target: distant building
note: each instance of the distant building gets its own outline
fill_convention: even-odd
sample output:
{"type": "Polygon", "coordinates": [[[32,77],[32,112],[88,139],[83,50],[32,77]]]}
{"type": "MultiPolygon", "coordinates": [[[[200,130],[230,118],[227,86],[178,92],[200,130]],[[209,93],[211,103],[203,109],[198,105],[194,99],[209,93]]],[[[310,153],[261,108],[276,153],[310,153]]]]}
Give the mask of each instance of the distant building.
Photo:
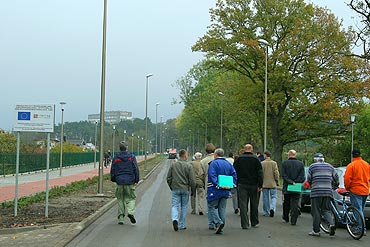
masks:
{"type": "MultiPolygon", "coordinates": [[[[105,121],[111,124],[118,123],[123,120],[128,120],[132,119],[132,112],[124,111],[107,111],[104,113],[104,117],[105,121]]],[[[100,114],[89,114],[88,117],[88,122],[93,122],[91,123],[100,122],[100,114]]]]}

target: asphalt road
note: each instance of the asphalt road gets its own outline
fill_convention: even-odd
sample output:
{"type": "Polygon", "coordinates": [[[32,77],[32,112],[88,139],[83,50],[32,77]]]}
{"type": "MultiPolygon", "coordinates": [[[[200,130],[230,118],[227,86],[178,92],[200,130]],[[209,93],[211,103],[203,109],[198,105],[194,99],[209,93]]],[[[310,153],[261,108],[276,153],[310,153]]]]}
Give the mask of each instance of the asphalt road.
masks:
{"type": "Polygon", "coordinates": [[[367,235],[359,241],[352,239],[345,229],[337,229],[336,236],[332,238],[322,233],[321,237],[312,237],[307,234],[311,229],[312,220],[310,213],[302,213],[295,227],[282,221],[281,193],[279,191],[277,210],[275,217],[263,217],[260,210],[260,227],[247,230],[242,230],[240,226],[240,217],[233,212],[231,200],[228,200],[226,222],[223,234],[219,235],[208,229],[207,216],[191,215],[189,208],[186,221],[188,229],[177,232],[173,231],[170,215],[171,195],[165,179],[171,160],[165,160],[148,179],[137,188],[138,197],[136,214],[137,224],[133,226],[127,218],[124,225],[117,225],[117,207],[115,206],[87,228],[67,246],[91,247],[98,246],[120,246],[141,247],[158,246],[169,247],[194,246],[211,247],[220,246],[224,247],[241,246],[274,246],[278,247],[297,246],[301,247],[324,246],[344,246],[348,247],[355,246],[370,246],[370,239],[367,235]]]}

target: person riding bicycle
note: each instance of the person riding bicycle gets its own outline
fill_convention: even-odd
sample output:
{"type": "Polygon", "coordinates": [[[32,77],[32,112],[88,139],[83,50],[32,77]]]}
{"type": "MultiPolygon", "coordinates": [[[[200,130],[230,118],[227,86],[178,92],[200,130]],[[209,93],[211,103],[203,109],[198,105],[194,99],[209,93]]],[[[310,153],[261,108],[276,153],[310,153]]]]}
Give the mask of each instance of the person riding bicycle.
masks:
{"type": "Polygon", "coordinates": [[[111,162],[111,153],[109,149],[104,155],[104,165],[106,169],[107,167],[111,162]]]}
{"type": "Polygon", "coordinates": [[[330,210],[329,203],[333,196],[333,192],[331,188],[339,186],[339,178],[334,168],[331,164],[324,162],[324,155],[320,153],[316,153],[314,156],[314,163],[310,165],[308,169],[307,180],[311,188],[310,199],[311,197],[311,212],[313,220],[313,230],[308,235],[320,237],[320,231],[321,215],[329,222],[329,232],[330,236],[335,236],[335,227],[334,220],[331,215],[330,210]]]}

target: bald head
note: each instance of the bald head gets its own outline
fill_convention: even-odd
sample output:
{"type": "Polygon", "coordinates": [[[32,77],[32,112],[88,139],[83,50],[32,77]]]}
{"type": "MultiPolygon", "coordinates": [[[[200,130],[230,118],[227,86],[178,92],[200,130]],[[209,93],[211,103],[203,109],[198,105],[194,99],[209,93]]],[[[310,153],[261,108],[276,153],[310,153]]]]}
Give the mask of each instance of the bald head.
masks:
{"type": "Polygon", "coordinates": [[[245,152],[253,152],[253,146],[250,144],[246,144],[244,147],[245,152]]]}
{"type": "Polygon", "coordinates": [[[296,153],[296,151],[292,149],[293,150],[289,150],[288,153],[288,158],[295,158],[296,156],[297,151],[296,153]]]}

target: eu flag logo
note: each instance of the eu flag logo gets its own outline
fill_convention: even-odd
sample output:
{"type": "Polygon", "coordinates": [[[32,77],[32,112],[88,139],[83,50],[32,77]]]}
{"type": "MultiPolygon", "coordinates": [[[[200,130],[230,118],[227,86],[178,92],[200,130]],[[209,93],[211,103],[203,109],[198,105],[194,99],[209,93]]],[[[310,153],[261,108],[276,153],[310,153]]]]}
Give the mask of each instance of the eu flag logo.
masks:
{"type": "Polygon", "coordinates": [[[31,112],[18,112],[18,120],[30,120],[31,118],[31,112]]]}

